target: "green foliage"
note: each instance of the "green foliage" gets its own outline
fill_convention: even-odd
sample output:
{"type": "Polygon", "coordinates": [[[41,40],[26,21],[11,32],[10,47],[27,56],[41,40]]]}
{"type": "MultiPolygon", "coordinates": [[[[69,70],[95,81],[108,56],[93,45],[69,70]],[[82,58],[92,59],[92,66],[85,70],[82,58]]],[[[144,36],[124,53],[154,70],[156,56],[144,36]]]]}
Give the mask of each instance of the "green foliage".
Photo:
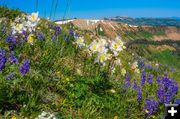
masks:
{"type": "Polygon", "coordinates": [[[7,8],[3,7],[0,6],[0,12],[1,10],[0,14],[0,18],[4,18],[3,17],[7,18],[11,20],[13,20],[18,16],[21,14],[22,14],[22,12],[18,10],[11,10],[7,8]]]}
{"type": "Polygon", "coordinates": [[[180,57],[176,55],[173,55],[173,52],[169,51],[170,50],[166,50],[164,51],[155,53],[151,55],[151,58],[158,61],[159,62],[164,63],[162,64],[166,64],[170,66],[180,67],[180,62],[178,62],[180,59],[180,57]]]}

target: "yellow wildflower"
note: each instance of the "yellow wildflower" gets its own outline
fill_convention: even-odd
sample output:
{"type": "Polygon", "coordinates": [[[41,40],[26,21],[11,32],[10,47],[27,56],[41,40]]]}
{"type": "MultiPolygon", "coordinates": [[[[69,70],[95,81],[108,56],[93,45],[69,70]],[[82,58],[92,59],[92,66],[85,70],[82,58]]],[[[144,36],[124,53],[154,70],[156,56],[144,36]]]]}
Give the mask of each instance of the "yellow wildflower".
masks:
{"type": "Polygon", "coordinates": [[[101,54],[100,57],[100,62],[104,62],[106,59],[106,58],[105,54],[101,54]]]}
{"type": "Polygon", "coordinates": [[[16,117],[14,116],[12,116],[12,119],[16,119],[16,117]]]}
{"type": "Polygon", "coordinates": [[[68,78],[66,78],[66,81],[70,81],[70,79],[68,78]]]}
{"type": "Polygon", "coordinates": [[[34,39],[34,35],[32,34],[30,34],[27,39],[27,42],[31,44],[32,45],[33,45],[34,39]]]}
{"type": "Polygon", "coordinates": [[[124,50],[125,48],[126,50],[126,46],[122,46],[124,50]]]}
{"type": "Polygon", "coordinates": [[[38,27],[36,28],[39,30],[42,28],[38,27]]]}
{"type": "Polygon", "coordinates": [[[114,116],[114,119],[118,119],[118,116],[114,116]]]}
{"type": "Polygon", "coordinates": [[[107,56],[108,59],[112,59],[112,56],[114,56],[110,53],[108,53],[107,56]]]}

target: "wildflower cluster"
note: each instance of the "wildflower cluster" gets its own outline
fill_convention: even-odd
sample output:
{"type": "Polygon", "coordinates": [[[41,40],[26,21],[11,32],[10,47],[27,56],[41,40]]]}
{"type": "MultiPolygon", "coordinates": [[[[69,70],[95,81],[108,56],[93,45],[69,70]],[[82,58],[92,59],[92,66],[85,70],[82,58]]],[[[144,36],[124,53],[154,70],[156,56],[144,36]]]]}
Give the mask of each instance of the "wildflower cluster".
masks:
{"type": "MultiPolygon", "coordinates": [[[[38,17],[38,13],[33,13],[30,15],[23,15],[16,18],[12,24],[11,22],[11,32],[6,36],[5,41],[8,43],[9,47],[9,53],[4,50],[5,49],[0,49],[0,71],[1,71],[5,68],[6,62],[9,62],[11,64],[17,64],[19,63],[18,59],[15,54],[14,50],[16,47],[16,46],[21,44],[22,42],[27,40],[27,42],[33,45],[34,40],[34,36],[33,32],[34,32],[40,19],[38,17]]],[[[25,58],[24,64],[21,65],[19,69],[20,73],[24,76],[26,75],[29,70],[30,66],[30,60],[26,59],[25,58]]],[[[12,79],[14,77],[15,73],[13,73],[15,72],[11,73],[5,78],[8,80],[12,79]]],[[[43,39],[42,33],[39,33],[38,35],[40,40],[43,39]]],[[[4,33],[6,29],[5,27],[2,29],[4,33]]]]}
{"type": "Polygon", "coordinates": [[[83,37],[77,37],[74,43],[76,45],[78,46],[76,47],[83,48],[81,47],[86,47],[86,45],[83,37]]]}
{"type": "Polygon", "coordinates": [[[95,60],[96,63],[101,63],[99,64],[105,65],[105,63],[107,60],[111,60],[112,58],[117,59],[119,60],[115,60],[117,61],[117,64],[121,64],[119,59],[118,58],[120,52],[127,47],[124,46],[124,44],[120,38],[118,37],[111,41],[106,39],[100,38],[102,39],[93,40],[88,46],[85,42],[84,38],[82,37],[77,37],[74,43],[75,44],[79,47],[81,48],[84,47],[88,49],[91,55],[97,55],[96,59],[95,60]]]}
{"type": "Polygon", "coordinates": [[[15,34],[22,34],[24,31],[29,32],[35,31],[35,29],[40,19],[38,17],[38,13],[33,13],[30,15],[22,15],[21,17],[17,17],[14,22],[14,23],[11,24],[12,28],[12,32],[13,36],[15,34]]]}
{"type": "Polygon", "coordinates": [[[142,96],[142,90],[140,86],[138,86],[136,90],[137,94],[137,100],[139,104],[141,102],[143,97],[142,96]]]}
{"type": "Polygon", "coordinates": [[[131,86],[130,81],[130,76],[131,75],[127,74],[125,80],[126,89],[127,88],[129,88],[131,86]]]}
{"type": "MultiPolygon", "coordinates": [[[[172,103],[175,97],[178,92],[178,86],[177,82],[176,82],[172,79],[168,78],[167,74],[165,73],[163,77],[158,76],[156,82],[153,81],[153,75],[149,73],[148,76],[145,71],[146,70],[143,70],[140,78],[140,82],[138,83],[134,78],[133,82],[132,89],[136,91],[137,97],[137,101],[139,104],[143,104],[142,102],[144,101],[144,110],[147,115],[152,115],[156,113],[160,104],[164,104],[164,103],[168,104],[172,103]],[[145,84],[153,85],[157,85],[158,89],[156,90],[155,91],[157,100],[153,99],[153,97],[149,97],[149,94],[147,98],[145,97],[143,97],[144,89],[144,88],[148,86],[148,85],[145,84]]],[[[131,80],[129,74],[126,74],[126,77],[124,81],[126,89],[130,88],[131,86],[131,80]]]]}
{"type": "Polygon", "coordinates": [[[54,33],[52,33],[52,37],[51,38],[54,43],[55,39],[57,44],[58,40],[58,37],[61,32],[62,28],[59,26],[51,26],[54,31],[54,33]]]}
{"type": "Polygon", "coordinates": [[[38,17],[38,13],[33,13],[30,15],[24,15],[17,17],[11,25],[12,29],[12,31],[9,35],[9,37],[7,37],[7,39],[9,42],[13,40],[15,43],[20,42],[19,39],[23,39],[28,41],[27,42],[33,45],[34,40],[34,36],[33,32],[34,32],[37,26],[40,19],[38,17]]]}
{"type": "Polygon", "coordinates": [[[9,57],[8,60],[10,63],[14,64],[18,64],[18,60],[16,56],[14,54],[16,53],[12,52],[9,57]]]}
{"type": "Polygon", "coordinates": [[[168,78],[167,74],[166,74],[162,77],[161,81],[159,78],[157,82],[158,84],[158,89],[156,95],[159,100],[160,103],[164,103],[168,104],[171,103],[178,91],[178,84],[172,79],[168,78]]]}
{"type": "Polygon", "coordinates": [[[0,49],[0,70],[1,72],[4,68],[7,60],[5,54],[6,56],[6,53],[4,49],[0,49]]]}
{"type": "Polygon", "coordinates": [[[29,71],[30,65],[30,60],[26,59],[25,58],[24,64],[21,65],[19,71],[20,69],[20,71],[23,75],[27,75],[25,74],[29,71]]]}
{"type": "Polygon", "coordinates": [[[10,73],[6,78],[6,80],[10,80],[13,79],[13,78],[15,74],[14,73],[10,73]]]}
{"type": "Polygon", "coordinates": [[[140,71],[138,67],[138,62],[136,61],[132,63],[131,68],[133,71],[134,72],[139,74],[140,72],[140,71]]]}
{"type": "Polygon", "coordinates": [[[149,115],[151,115],[155,113],[156,113],[156,112],[158,109],[158,105],[159,105],[158,101],[156,101],[152,98],[147,98],[145,101],[144,108],[145,112],[149,115]]]}

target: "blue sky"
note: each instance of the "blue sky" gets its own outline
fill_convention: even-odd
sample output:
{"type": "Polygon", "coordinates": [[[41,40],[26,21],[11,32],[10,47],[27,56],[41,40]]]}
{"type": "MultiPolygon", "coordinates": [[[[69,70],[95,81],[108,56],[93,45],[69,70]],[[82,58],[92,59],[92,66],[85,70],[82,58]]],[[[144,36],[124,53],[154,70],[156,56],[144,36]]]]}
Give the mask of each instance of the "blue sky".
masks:
{"type": "MultiPolygon", "coordinates": [[[[54,12],[55,4],[52,6],[54,6],[52,10],[53,11],[52,18],[56,19],[60,19],[64,17],[67,18],[75,18],[73,17],[82,18],[94,18],[92,19],[99,18],[116,16],[120,16],[141,17],[180,17],[180,0],[58,0],[58,5],[57,10],[55,17],[54,16],[54,12]]],[[[1,6],[5,4],[7,6],[11,8],[19,8],[19,9],[29,13],[36,11],[36,0],[0,0],[0,4],[1,6]]],[[[49,17],[53,0],[38,0],[38,10],[39,12],[41,17],[49,17]]],[[[56,0],[54,0],[56,4],[56,0]]]]}

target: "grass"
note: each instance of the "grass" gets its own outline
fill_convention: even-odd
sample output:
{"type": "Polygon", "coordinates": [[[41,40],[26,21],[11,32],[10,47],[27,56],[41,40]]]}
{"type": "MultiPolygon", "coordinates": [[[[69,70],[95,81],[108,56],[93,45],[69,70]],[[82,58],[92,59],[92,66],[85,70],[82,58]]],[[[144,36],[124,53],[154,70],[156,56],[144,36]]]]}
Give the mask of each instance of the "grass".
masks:
{"type": "Polygon", "coordinates": [[[180,67],[180,63],[178,62],[180,58],[179,56],[172,54],[174,53],[169,50],[167,50],[163,51],[154,53],[153,54],[151,58],[157,60],[159,62],[163,62],[161,63],[166,64],[170,66],[180,67]]]}

